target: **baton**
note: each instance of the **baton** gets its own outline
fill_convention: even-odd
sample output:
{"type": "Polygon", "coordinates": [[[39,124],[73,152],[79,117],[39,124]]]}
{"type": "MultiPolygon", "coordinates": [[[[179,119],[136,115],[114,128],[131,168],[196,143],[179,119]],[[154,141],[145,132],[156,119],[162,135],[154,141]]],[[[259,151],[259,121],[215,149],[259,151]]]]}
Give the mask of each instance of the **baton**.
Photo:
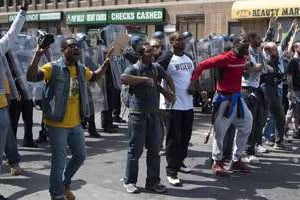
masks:
{"type": "Polygon", "coordinates": [[[207,134],[204,140],[204,144],[207,144],[209,140],[210,136],[213,131],[214,126],[212,124],[211,126],[208,133],[207,134]]]}

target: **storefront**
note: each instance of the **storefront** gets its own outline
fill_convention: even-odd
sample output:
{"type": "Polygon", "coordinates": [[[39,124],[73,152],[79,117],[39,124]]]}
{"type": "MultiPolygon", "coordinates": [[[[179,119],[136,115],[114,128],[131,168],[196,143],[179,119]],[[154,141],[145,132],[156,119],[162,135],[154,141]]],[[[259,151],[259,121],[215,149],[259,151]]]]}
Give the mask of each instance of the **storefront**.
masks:
{"type": "Polygon", "coordinates": [[[267,0],[254,0],[244,1],[240,0],[233,3],[231,11],[231,17],[236,21],[229,22],[229,32],[234,33],[240,31],[242,27],[246,31],[244,32],[249,32],[253,31],[258,32],[262,37],[268,28],[268,24],[270,17],[275,16],[279,17],[278,18],[277,22],[281,23],[285,32],[289,29],[292,21],[296,18],[300,18],[300,0],[288,0],[290,1],[274,0],[271,1],[267,0]]]}
{"type": "MultiPolygon", "coordinates": [[[[43,13],[28,13],[26,17],[26,22],[24,27],[24,31],[28,32],[32,32],[38,29],[41,29],[54,34],[61,33],[61,20],[63,19],[63,15],[62,12],[47,12],[43,13]]],[[[1,29],[7,30],[9,26],[16,17],[16,14],[12,14],[7,16],[6,23],[2,23],[1,25],[1,29]]]]}
{"type": "Polygon", "coordinates": [[[146,9],[129,9],[109,10],[105,10],[82,12],[66,12],[66,23],[73,32],[86,32],[89,34],[90,38],[94,38],[98,34],[100,29],[105,26],[109,24],[118,24],[125,25],[130,32],[134,32],[138,31],[148,35],[152,33],[157,30],[157,27],[163,25],[165,21],[165,9],[161,8],[150,8],[146,9]]]}

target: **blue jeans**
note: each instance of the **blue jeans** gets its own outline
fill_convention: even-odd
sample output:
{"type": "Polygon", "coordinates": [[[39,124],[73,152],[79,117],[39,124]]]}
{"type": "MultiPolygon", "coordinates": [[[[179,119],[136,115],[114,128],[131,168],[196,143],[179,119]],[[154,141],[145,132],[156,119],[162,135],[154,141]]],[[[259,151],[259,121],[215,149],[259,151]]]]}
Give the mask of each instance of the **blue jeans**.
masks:
{"type": "Polygon", "coordinates": [[[270,113],[269,113],[265,127],[264,131],[264,135],[267,140],[275,140],[276,125],[274,116],[270,113]]]}
{"type": "Polygon", "coordinates": [[[10,120],[7,107],[3,107],[5,108],[0,108],[0,141],[0,174],[1,176],[1,171],[3,156],[3,154],[5,147],[7,135],[10,128],[10,126],[7,126],[10,124],[10,120]]]}
{"type": "Polygon", "coordinates": [[[81,125],[76,126],[78,127],[72,128],[61,128],[46,126],[49,136],[52,156],[51,163],[50,182],[50,186],[49,190],[52,197],[56,198],[60,198],[64,196],[64,186],[67,186],[71,184],[71,179],[78,170],[84,161],[86,157],[86,151],[85,146],[84,133],[81,125]],[[66,167],[66,160],[67,156],[66,147],[68,145],[72,153],[72,157],[66,167]]]}
{"type": "Polygon", "coordinates": [[[160,183],[160,158],[159,153],[162,135],[162,131],[159,119],[158,113],[152,114],[142,113],[138,114],[134,114],[130,113],[129,116],[129,139],[127,159],[126,168],[126,174],[124,180],[125,184],[131,183],[135,184],[137,181],[139,166],[139,159],[142,154],[144,146],[146,147],[147,151],[146,159],[147,171],[146,185],[149,186],[160,183]]]}
{"type": "Polygon", "coordinates": [[[12,129],[11,125],[9,125],[9,129],[7,135],[5,149],[5,154],[8,161],[9,165],[13,165],[19,163],[21,159],[20,158],[20,154],[19,156],[18,150],[17,141],[12,129]]]}

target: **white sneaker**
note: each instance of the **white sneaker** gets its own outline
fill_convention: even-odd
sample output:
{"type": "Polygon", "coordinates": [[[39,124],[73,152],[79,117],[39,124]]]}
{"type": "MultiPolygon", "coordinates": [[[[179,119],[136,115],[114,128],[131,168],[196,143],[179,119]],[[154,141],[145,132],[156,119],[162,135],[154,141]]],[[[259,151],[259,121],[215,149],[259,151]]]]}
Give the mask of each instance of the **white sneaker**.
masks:
{"type": "Polygon", "coordinates": [[[248,163],[258,164],[260,162],[258,158],[257,157],[253,155],[248,155],[250,156],[247,156],[243,158],[242,159],[243,162],[248,163]]]}
{"type": "Polygon", "coordinates": [[[264,147],[261,145],[257,145],[255,149],[256,152],[261,154],[262,153],[268,153],[268,149],[264,147]]]}
{"type": "Polygon", "coordinates": [[[170,184],[174,186],[182,186],[182,184],[181,180],[177,177],[175,177],[167,176],[167,179],[170,184]]]}
{"type": "Polygon", "coordinates": [[[19,163],[18,163],[11,165],[11,167],[10,172],[12,176],[16,176],[20,175],[22,170],[21,169],[19,165],[19,163]]]}
{"type": "Polygon", "coordinates": [[[127,193],[139,193],[140,192],[137,186],[135,185],[137,184],[128,183],[130,184],[123,184],[124,188],[126,189],[127,193]]]}
{"type": "Polygon", "coordinates": [[[184,165],[182,165],[179,170],[180,172],[185,173],[191,173],[193,170],[192,169],[187,167],[184,165]]]}

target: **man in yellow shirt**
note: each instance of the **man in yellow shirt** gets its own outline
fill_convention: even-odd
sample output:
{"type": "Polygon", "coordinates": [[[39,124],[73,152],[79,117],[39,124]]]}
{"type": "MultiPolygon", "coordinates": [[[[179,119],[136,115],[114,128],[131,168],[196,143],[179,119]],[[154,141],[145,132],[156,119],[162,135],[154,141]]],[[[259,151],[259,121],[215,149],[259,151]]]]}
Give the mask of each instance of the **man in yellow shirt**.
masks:
{"type": "Polygon", "coordinates": [[[86,67],[79,63],[80,53],[77,42],[75,38],[66,38],[61,43],[61,49],[63,56],[54,62],[48,63],[38,69],[38,64],[41,57],[45,50],[37,47],[35,54],[27,72],[27,79],[30,81],[38,81],[45,80],[46,86],[43,96],[43,115],[51,146],[52,159],[51,163],[50,182],[50,187],[49,189],[52,200],[73,200],[76,198],[70,190],[71,179],[77,171],[85,159],[86,154],[83,130],[81,126],[81,119],[89,115],[89,106],[87,92],[87,85],[86,81],[92,81],[101,77],[105,72],[109,64],[109,53],[103,64],[96,70],[92,72],[86,67]],[[69,146],[73,155],[66,166],[66,146],[69,146]]]}
{"type": "MultiPolygon", "coordinates": [[[[8,107],[7,101],[5,93],[4,80],[3,74],[4,70],[3,66],[0,66],[0,131],[0,170],[1,172],[2,157],[6,142],[6,137],[11,127],[10,125],[10,121],[7,107],[8,107]]],[[[28,1],[26,0],[21,2],[23,3],[22,4],[21,9],[18,14],[16,18],[8,31],[0,40],[0,56],[4,56],[5,54],[9,49],[12,44],[17,38],[18,34],[20,33],[25,21],[26,16],[26,12],[28,9],[28,1]]],[[[7,200],[7,198],[6,198],[1,195],[0,196],[0,200],[7,200]]]]}

